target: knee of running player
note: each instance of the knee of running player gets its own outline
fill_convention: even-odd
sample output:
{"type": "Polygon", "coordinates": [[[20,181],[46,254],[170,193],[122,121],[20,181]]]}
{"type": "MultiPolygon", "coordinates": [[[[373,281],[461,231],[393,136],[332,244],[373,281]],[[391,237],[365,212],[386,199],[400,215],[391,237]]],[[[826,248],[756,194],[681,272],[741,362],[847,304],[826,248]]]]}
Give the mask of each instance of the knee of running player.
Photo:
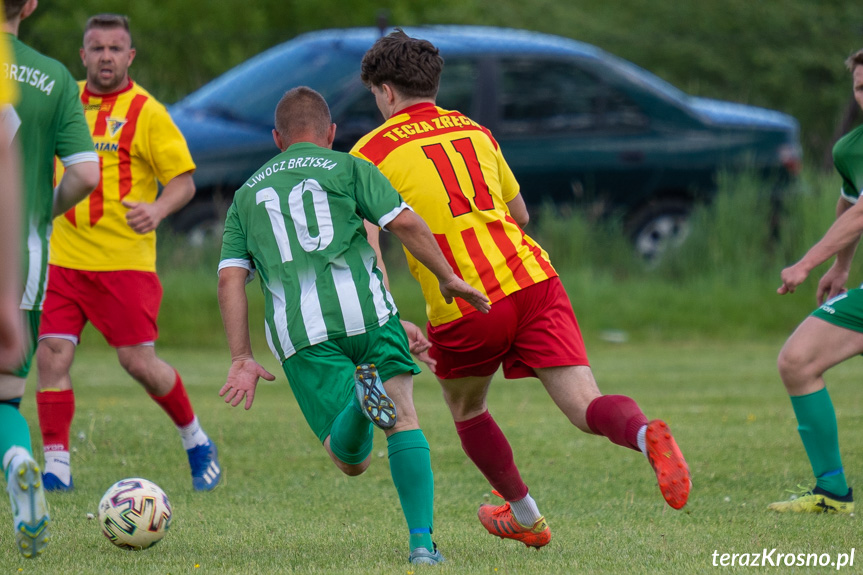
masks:
{"type": "Polygon", "coordinates": [[[788,393],[792,395],[798,395],[811,392],[813,386],[818,386],[818,382],[824,371],[813,361],[808,356],[808,350],[804,350],[786,343],[779,355],[777,361],[778,372],[788,393]]]}
{"type": "Polygon", "coordinates": [[[324,441],[323,446],[333,462],[341,472],[349,476],[358,476],[365,472],[369,466],[371,461],[370,448],[362,449],[358,458],[356,455],[347,453],[337,445],[334,447],[332,443],[332,436],[330,435],[324,441]],[[362,461],[350,462],[353,459],[359,459],[361,457],[362,461]]]}

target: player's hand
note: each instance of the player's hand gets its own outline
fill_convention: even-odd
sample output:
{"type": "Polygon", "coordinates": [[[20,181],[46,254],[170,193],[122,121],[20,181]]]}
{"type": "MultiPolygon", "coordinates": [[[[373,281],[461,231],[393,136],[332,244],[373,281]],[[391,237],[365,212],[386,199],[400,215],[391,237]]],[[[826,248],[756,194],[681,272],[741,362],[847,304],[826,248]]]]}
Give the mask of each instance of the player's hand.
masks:
{"type": "Polygon", "coordinates": [[[410,348],[410,352],[427,365],[429,369],[434,373],[437,362],[429,355],[428,351],[432,346],[419,327],[412,323],[401,319],[401,323],[408,337],[410,348]]]}
{"type": "Polygon", "coordinates": [[[129,226],[138,234],[146,234],[156,229],[164,217],[162,212],[154,203],[132,202],[123,200],[121,204],[130,210],[126,214],[126,220],[129,226]]]}
{"type": "Polygon", "coordinates": [[[226,403],[230,403],[234,407],[238,406],[245,396],[245,409],[249,411],[253,402],[258,379],[263,378],[269,381],[275,381],[275,376],[271,374],[253,359],[239,359],[232,362],[225,385],[219,390],[219,395],[224,397],[226,403]]]}
{"type": "Polygon", "coordinates": [[[809,274],[809,272],[799,262],[782,270],[781,277],[782,285],[777,289],[777,293],[781,295],[792,293],[796,290],[797,287],[805,281],[809,274]]]}
{"type": "Polygon", "coordinates": [[[459,297],[463,299],[482,313],[488,313],[491,308],[491,304],[486,296],[468,284],[463,280],[454,275],[451,279],[444,282],[440,282],[439,287],[442,295],[447,303],[452,303],[454,297],[459,297]]]}
{"type": "Polygon", "coordinates": [[[848,270],[841,269],[837,269],[835,263],[822,277],[819,282],[816,294],[817,305],[821,305],[828,300],[847,291],[845,287],[849,275],[848,270]]]}

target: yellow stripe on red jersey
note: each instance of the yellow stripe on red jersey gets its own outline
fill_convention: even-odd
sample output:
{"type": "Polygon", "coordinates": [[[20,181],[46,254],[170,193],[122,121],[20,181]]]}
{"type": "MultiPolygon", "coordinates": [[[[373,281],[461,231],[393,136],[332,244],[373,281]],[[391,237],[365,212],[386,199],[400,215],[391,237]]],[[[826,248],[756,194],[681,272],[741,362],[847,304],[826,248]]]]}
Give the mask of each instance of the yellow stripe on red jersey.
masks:
{"type": "Polygon", "coordinates": [[[166,184],[176,176],[194,170],[195,166],[183,136],[171,119],[165,107],[134,82],[115,93],[104,95],[91,94],[86,88],[86,82],[78,82],[85,114],[100,161],[101,177],[99,184],[87,198],[55,220],[51,240],[50,263],[67,268],[94,271],[136,270],[156,271],[156,231],[140,235],[130,228],[125,217],[129,209],[122,205],[121,201],[152,203],[157,199],[159,183],[166,184]]]}
{"type": "MultiPolygon", "coordinates": [[[[442,251],[457,275],[487,295],[492,303],[516,291],[557,276],[546,252],[522,231],[510,214],[506,204],[517,196],[519,187],[496,142],[489,131],[459,112],[444,110],[430,103],[423,103],[406,108],[357,142],[351,153],[372,162],[384,173],[406,201],[428,224],[442,251]]],[[[421,285],[427,304],[427,315],[432,326],[447,323],[476,310],[460,298],[448,305],[441,295],[436,277],[406,251],[411,272],[421,285]]]]}

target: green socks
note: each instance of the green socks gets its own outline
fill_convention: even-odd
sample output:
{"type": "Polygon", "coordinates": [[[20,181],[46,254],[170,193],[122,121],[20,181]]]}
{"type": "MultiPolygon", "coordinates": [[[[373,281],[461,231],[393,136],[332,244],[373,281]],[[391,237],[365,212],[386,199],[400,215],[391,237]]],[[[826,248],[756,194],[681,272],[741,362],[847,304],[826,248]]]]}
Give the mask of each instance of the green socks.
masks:
{"type": "Polygon", "coordinates": [[[0,402],[0,460],[5,464],[8,462],[3,461],[8,451],[14,447],[19,447],[24,449],[32,455],[32,450],[30,432],[27,422],[16,407],[7,402],[0,402]]]}
{"type": "Polygon", "coordinates": [[[373,445],[373,426],[370,420],[363,415],[355,405],[356,401],[349,403],[336,418],[330,431],[330,450],[342,461],[349,464],[358,464],[365,460],[371,452],[373,445]]]}
{"type": "Polygon", "coordinates": [[[391,473],[410,532],[410,550],[423,546],[430,551],[434,550],[431,536],[433,529],[433,506],[434,484],[431,466],[429,446],[422,431],[418,429],[395,433],[388,438],[388,452],[391,473]]]}
{"type": "Polygon", "coordinates": [[[826,388],[807,395],[790,397],[798,423],[798,430],[816,478],[816,486],[841,497],[847,494],[849,489],[846,480],[839,450],[837,422],[834,407],[826,388]]]}

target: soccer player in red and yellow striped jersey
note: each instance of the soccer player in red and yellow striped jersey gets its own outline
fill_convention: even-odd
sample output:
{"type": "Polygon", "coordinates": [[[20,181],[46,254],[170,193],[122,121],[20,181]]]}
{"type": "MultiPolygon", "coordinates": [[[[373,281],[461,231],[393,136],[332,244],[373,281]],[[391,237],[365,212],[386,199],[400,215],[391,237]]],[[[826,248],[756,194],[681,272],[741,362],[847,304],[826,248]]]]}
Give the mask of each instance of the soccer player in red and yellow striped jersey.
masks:
{"type": "MultiPolygon", "coordinates": [[[[519,290],[557,276],[546,252],[522,230],[515,217],[520,217],[520,209],[511,214],[509,202],[520,201],[519,186],[490,132],[459,112],[444,110],[427,101],[399,110],[381,128],[363,138],[354,149],[354,154],[377,165],[428,224],[444,254],[461,277],[485,293],[493,303],[519,290]]],[[[434,326],[450,322],[474,311],[473,307],[461,301],[447,304],[440,295],[435,277],[408,254],[409,268],[421,285],[426,299],[429,322],[434,326]]]]}
{"type": "Polygon", "coordinates": [[[156,272],[156,226],[163,217],[186,204],[194,192],[190,179],[195,166],[184,140],[163,105],[156,100],[140,85],[127,78],[125,84],[110,92],[94,92],[85,81],[79,82],[82,103],[100,163],[102,177],[98,186],[87,198],[55,221],[51,247],[50,264],[66,268],[94,271],[134,270],[156,272]],[[152,208],[163,200],[166,204],[160,213],[148,216],[141,215],[141,221],[148,221],[144,226],[137,226],[126,218],[130,210],[152,208]],[[179,176],[173,187],[183,186],[173,199],[170,189],[157,200],[159,183],[169,186],[179,176]]]}
{"type": "Polygon", "coordinates": [[[116,350],[121,364],[176,424],[188,457],[195,490],[215,489],[221,476],[216,447],[200,426],[178,372],[154,352],[158,331],[156,322],[163,292],[156,270],[156,228],[163,219],[188,203],[195,193],[192,176],[195,166],[185,141],[162,104],[129,78],[128,70],[135,56],[127,17],[103,13],[88,20],[80,53],[88,78],[79,84],[84,111],[100,161],[101,180],[89,198],[56,219],[51,244],[50,271],[37,352],[39,370],[37,404],[45,454],[45,487],[50,490],[72,490],[69,450],[69,432],[75,406],[69,370],[84,326],[89,320],[116,350]]]}
{"type": "Polygon", "coordinates": [[[505,501],[504,506],[481,505],[478,518],[490,533],[517,540],[537,548],[548,543],[552,535],[515,464],[511,447],[487,409],[486,395],[494,373],[502,365],[506,378],[538,377],[562,412],[582,431],[606,436],[612,442],[644,453],[654,469],[665,501],[678,510],[686,504],[691,484],[688,467],[664,421],[649,421],[631,397],[601,394],[593,376],[572,307],[546,252],[522,230],[530,218],[516,181],[491,133],[459,112],[440,109],[435,104],[443,63],[436,46],[398,30],[378,40],[362,59],[362,81],[369,87],[386,122],[357,143],[351,152],[377,165],[407,202],[426,221],[457,274],[487,295],[493,304],[489,314],[478,314],[464,306],[447,304],[434,294],[428,272],[409,258],[411,271],[422,285],[428,312],[429,364],[438,378],[464,450],[505,501]]]}

